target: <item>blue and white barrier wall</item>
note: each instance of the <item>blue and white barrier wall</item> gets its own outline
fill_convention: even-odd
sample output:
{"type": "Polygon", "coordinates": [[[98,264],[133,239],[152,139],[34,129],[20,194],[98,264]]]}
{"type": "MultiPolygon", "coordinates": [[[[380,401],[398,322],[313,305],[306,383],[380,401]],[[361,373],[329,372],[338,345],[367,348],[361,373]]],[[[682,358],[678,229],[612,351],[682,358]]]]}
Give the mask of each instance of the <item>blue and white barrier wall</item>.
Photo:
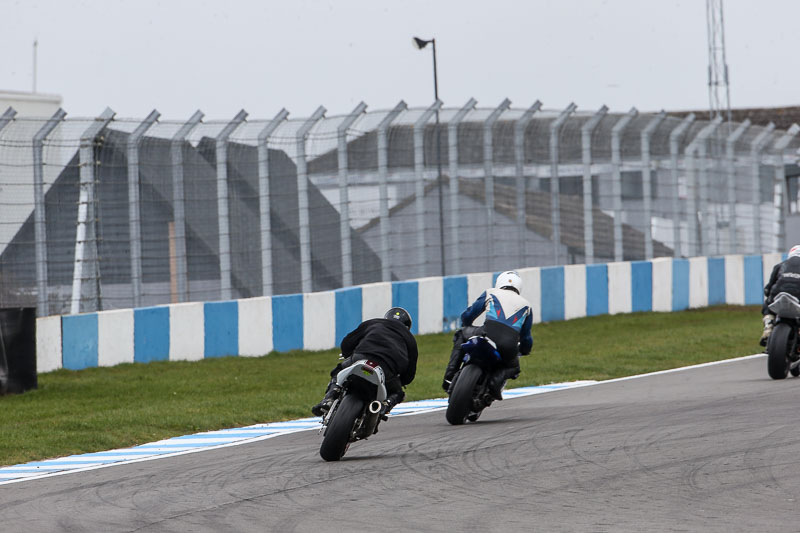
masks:
{"type": "MultiPolygon", "coordinates": [[[[265,297],[219,302],[200,302],[42,318],[37,320],[37,366],[40,373],[62,368],[77,370],[89,367],[164,360],[191,360],[232,355],[259,356],[273,351],[284,352],[297,349],[320,350],[337,347],[343,337],[365,319],[382,316],[389,307],[402,306],[412,314],[414,334],[426,334],[452,330],[459,325],[460,314],[484,290],[493,285],[496,272],[371,284],[325,292],[265,297]]],[[[762,303],[763,288],[774,265],[783,258],[778,254],[746,256],[700,257],[685,259],[662,258],[644,261],[518,269],[523,281],[523,294],[533,305],[535,323],[597,315],[649,311],[669,312],[720,304],[749,305],[762,303]]]]}

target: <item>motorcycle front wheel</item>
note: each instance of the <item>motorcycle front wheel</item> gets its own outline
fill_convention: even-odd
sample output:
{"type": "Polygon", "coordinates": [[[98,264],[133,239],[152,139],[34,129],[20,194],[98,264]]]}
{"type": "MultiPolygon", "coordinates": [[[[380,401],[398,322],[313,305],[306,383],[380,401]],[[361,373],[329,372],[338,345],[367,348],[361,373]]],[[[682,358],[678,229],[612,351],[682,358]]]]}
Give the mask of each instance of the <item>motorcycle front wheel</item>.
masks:
{"type": "Polygon", "coordinates": [[[773,379],[785,379],[789,370],[789,362],[788,358],[790,346],[791,328],[788,324],[782,323],[778,323],[774,328],[769,337],[767,348],[768,358],[768,374],[773,379]]]}
{"type": "Polygon", "coordinates": [[[464,367],[459,374],[450,396],[446,413],[446,419],[452,425],[459,425],[464,424],[473,407],[474,390],[476,385],[483,374],[483,372],[479,366],[470,364],[464,367]]]}
{"type": "Polygon", "coordinates": [[[329,423],[320,448],[320,456],[326,461],[338,461],[343,457],[348,447],[356,422],[364,410],[364,404],[361,398],[354,395],[346,394],[339,403],[331,421],[329,423]]]}

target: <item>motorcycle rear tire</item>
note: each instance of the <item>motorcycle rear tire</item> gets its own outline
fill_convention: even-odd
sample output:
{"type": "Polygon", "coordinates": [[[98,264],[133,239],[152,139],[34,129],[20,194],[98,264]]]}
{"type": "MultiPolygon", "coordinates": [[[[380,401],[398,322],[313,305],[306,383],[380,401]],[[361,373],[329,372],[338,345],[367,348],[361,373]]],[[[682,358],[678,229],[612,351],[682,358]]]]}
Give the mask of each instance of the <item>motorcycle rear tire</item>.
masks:
{"type": "Polygon", "coordinates": [[[468,365],[463,368],[459,374],[450,396],[446,413],[446,419],[452,425],[459,425],[464,424],[468,416],[472,410],[474,398],[474,390],[483,373],[480,367],[476,365],[468,365]]]}
{"type": "Polygon", "coordinates": [[[354,428],[356,421],[363,412],[365,406],[363,400],[357,396],[348,394],[343,397],[338,406],[334,414],[333,418],[329,423],[320,448],[320,456],[326,461],[337,461],[341,459],[347,450],[354,428]]]}
{"type": "Polygon", "coordinates": [[[782,323],[778,323],[774,328],[769,337],[767,348],[768,358],[768,373],[771,378],[777,380],[786,378],[789,370],[789,362],[788,358],[790,346],[791,328],[788,324],[782,323]]]}

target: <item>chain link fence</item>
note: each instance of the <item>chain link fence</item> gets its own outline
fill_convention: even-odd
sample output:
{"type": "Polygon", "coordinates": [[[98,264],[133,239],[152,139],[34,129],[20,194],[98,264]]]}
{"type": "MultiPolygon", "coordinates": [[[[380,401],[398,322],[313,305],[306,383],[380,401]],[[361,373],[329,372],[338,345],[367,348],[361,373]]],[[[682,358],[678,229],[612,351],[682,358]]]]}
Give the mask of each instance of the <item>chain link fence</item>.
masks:
{"type": "Polygon", "coordinates": [[[204,121],[200,111],[187,121],[162,121],[156,111],[144,119],[120,119],[109,109],[97,118],[68,118],[62,109],[49,119],[18,117],[11,108],[0,119],[0,306],[37,306],[39,316],[193,301],[207,301],[328,290],[356,284],[547,265],[650,259],[654,257],[774,252],[783,249],[787,213],[797,208],[797,125],[786,131],[744,123],[726,123],[652,113],[595,111],[545,110],[538,102],[527,109],[512,108],[507,100],[496,108],[479,108],[473,99],[460,107],[409,108],[402,102],[393,109],[367,112],[362,103],[350,115],[328,116],[322,107],[310,117],[293,118],[284,110],[268,120],[251,120],[243,110],[232,121],[204,121]]]}

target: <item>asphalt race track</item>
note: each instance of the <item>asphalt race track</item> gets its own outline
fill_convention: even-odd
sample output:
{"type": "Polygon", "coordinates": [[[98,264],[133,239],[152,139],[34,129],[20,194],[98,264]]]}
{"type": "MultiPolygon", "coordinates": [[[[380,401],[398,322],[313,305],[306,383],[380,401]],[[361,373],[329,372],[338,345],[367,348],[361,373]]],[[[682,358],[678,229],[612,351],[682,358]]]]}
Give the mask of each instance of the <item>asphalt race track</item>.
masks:
{"type": "Polygon", "coordinates": [[[453,428],[446,423],[443,411],[392,418],[370,441],[354,444],[340,463],[324,463],[317,454],[321,438],[312,430],[244,445],[0,486],[0,531],[50,532],[57,531],[137,532],[304,531],[477,531],[708,531],[798,531],[800,524],[795,514],[800,493],[800,446],[795,411],[800,393],[800,379],[769,380],[764,356],[679,371],[604,383],[504,401],[489,408],[477,423],[453,428]]]}

